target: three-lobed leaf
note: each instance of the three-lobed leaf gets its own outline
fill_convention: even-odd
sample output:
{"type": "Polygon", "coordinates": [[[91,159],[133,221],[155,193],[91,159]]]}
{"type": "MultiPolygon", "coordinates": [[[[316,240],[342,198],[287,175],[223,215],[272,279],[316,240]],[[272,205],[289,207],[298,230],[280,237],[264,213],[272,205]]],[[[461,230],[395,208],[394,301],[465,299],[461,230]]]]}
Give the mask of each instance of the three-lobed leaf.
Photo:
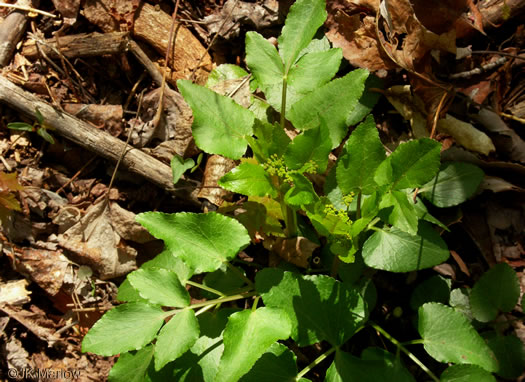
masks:
{"type": "Polygon", "coordinates": [[[498,369],[498,363],[493,353],[482,338],[476,331],[466,317],[461,313],[456,311],[452,308],[438,303],[426,303],[419,308],[418,314],[419,318],[418,325],[418,330],[423,339],[424,348],[435,360],[442,362],[451,362],[461,364],[472,364],[477,365],[488,371],[493,372],[498,369]]]}
{"type": "Polygon", "coordinates": [[[186,80],[178,80],[177,85],[185,100],[192,109],[194,118],[192,129],[195,142],[199,148],[210,154],[219,154],[232,159],[239,159],[246,152],[247,144],[246,137],[252,136],[253,130],[254,116],[252,112],[235,103],[231,98],[224,96],[186,80]]]}
{"type": "Polygon", "coordinates": [[[370,72],[363,69],[358,69],[353,71],[341,78],[333,80],[319,88],[314,92],[310,93],[302,98],[291,107],[289,114],[289,119],[298,130],[307,130],[318,126],[321,122],[321,118],[325,120],[329,131],[332,143],[331,149],[337,147],[346,135],[348,130],[348,126],[346,121],[349,115],[357,104],[364,90],[364,84],[370,72]]]}
{"type": "Polygon", "coordinates": [[[185,159],[178,155],[173,155],[175,156],[171,159],[170,166],[172,171],[173,183],[176,184],[179,180],[185,171],[192,168],[195,164],[194,159],[190,158],[185,159]]]}
{"type": "Polygon", "coordinates": [[[211,272],[219,268],[221,264],[234,258],[238,252],[248,246],[250,242],[250,238],[244,226],[232,218],[215,213],[200,214],[192,213],[181,213],[169,214],[157,212],[147,212],[136,215],[136,220],[146,228],[154,237],[164,240],[167,249],[175,256],[179,257],[196,273],[211,272]]]}
{"type": "Polygon", "coordinates": [[[290,336],[291,330],[291,324],[289,319],[285,312],[281,309],[267,307],[263,307],[254,311],[246,310],[232,314],[229,318],[223,335],[224,339],[224,351],[220,363],[218,373],[215,380],[221,382],[238,381],[240,377],[247,373],[266,350],[274,343],[278,340],[285,340],[290,336]]]}

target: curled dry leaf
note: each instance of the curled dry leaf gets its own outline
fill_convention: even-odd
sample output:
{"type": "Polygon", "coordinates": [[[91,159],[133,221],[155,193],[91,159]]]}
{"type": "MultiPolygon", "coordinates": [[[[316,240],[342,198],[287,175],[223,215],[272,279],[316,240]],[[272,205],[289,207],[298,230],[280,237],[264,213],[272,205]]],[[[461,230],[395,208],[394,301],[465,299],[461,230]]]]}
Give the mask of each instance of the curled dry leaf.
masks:
{"type": "Polygon", "coordinates": [[[77,261],[89,265],[98,272],[101,279],[108,279],[124,275],[137,268],[135,259],[137,254],[136,250],[125,243],[115,227],[113,220],[114,211],[120,211],[117,209],[111,209],[103,200],[88,208],[85,215],[63,233],[58,235],[57,240],[60,246],[66,249],[74,254],[77,261]]]}
{"type": "Polygon", "coordinates": [[[62,286],[68,265],[70,261],[59,251],[53,251],[41,249],[24,248],[21,252],[14,252],[14,256],[16,260],[16,269],[21,273],[27,275],[43,289],[48,293],[53,296],[57,294],[62,286]]]}
{"type": "Polygon", "coordinates": [[[280,238],[268,237],[263,242],[264,247],[280,256],[284,260],[302,268],[307,268],[309,264],[307,260],[311,257],[314,250],[320,246],[303,237],[287,238],[280,238]]]}
{"type": "Polygon", "coordinates": [[[203,198],[218,206],[220,206],[231,192],[228,191],[218,186],[218,180],[237,165],[235,161],[218,155],[212,155],[207,160],[202,183],[202,187],[198,194],[198,198],[203,198]]]}

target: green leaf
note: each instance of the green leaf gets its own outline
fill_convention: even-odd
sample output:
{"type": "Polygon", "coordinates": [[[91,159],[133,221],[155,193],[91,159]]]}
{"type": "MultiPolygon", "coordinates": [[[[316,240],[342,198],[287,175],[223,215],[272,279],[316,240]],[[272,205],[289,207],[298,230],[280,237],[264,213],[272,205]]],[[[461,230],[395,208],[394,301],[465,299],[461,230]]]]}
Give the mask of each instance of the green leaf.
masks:
{"type": "Polygon", "coordinates": [[[443,277],[439,275],[435,275],[424,281],[418,285],[416,287],[413,291],[410,300],[410,305],[413,310],[417,310],[422,304],[429,302],[439,302],[445,304],[449,302],[450,296],[451,280],[443,277]]]}
{"type": "Polygon", "coordinates": [[[450,296],[449,305],[459,312],[463,314],[471,321],[473,320],[473,316],[470,307],[469,297],[470,293],[470,289],[464,288],[457,288],[450,291],[450,296]]]}
{"type": "Polygon", "coordinates": [[[220,95],[204,87],[192,83],[186,80],[178,80],[177,85],[185,100],[193,110],[194,120],[192,128],[195,141],[198,147],[210,154],[219,154],[232,159],[239,159],[245,153],[247,146],[246,137],[251,136],[254,117],[251,112],[234,102],[231,98],[220,95]]]}
{"type": "Polygon", "coordinates": [[[381,95],[381,93],[373,91],[369,91],[368,89],[373,88],[383,88],[383,81],[374,75],[370,75],[366,80],[364,86],[365,89],[363,93],[355,107],[347,118],[346,122],[348,126],[352,126],[358,123],[369,114],[379,99],[381,95]]]}
{"type": "Polygon", "coordinates": [[[241,378],[238,382],[253,382],[268,381],[291,382],[296,382],[297,369],[296,362],[296,355],[285,346],[279,343],[273,343],[270,347],[257,361],[248,373],[241,378]]]}
{"type": "Polygon", "coordinates": [[[318,198],[317,194],[316,194],[312,184],[304,175],[297,173],[293,173],[289,175],[292,179],[294,184],[286,193],[284,197],[284,202],[292,206],[297,206],[297,207],[310,204],[316,202],[318,198]]]}
{"type": "Polygon", "coordinates": [[[184,307],[190,305],[190,297],[188,292],[180,282],[176,273],[168,269],[154,268],[148,269],[139,269],[129,274],[127,278],[131,284],[138,292],[141,297],[154,304],[173,307],[184,307]]]}
{"type": "Polygon", "coordinates": [[[35,117],[39,125],[43,125],[45,121],[44,122],[44,118],[40,111],[38,107],[36,107],[35,110],[35,117]]]}
{"type": "Polygon", "coordinates": [[[300,52],[307,47],[319,28],[324,22],[327,16],[324,0],[297,0],[291,7],[287,16],[285,23],[278,41],[280,54],[285,65],[285,73],[287,73],[293,63],[294,64],[300,52]]]}
{"type": "Polygon", "coordinates": [[[45,128],[41,127],[37,129],[37,134],[41,136],[42,138],[51,144],[55,144],[55,141],[53,137],[49,134],[45,128]]]}
{"type": "Polygon", "coordinates": [[[215,381],[221,356],[224,348],[222,338],[222,333],[227,323],[228,316],[237,311],[237,309],[227,308],[213,312],[215,313],[205,312],[198,316],[198,320],[200,328],[200,336],[190,350],[173,362],[167,365],[162,371],[172,366],[173,370],[169,375],[160,375],[155,381],[163,382],[165,381],[190,382],[211,382],[215,381]]]}
{"type": "Polygon", "coordinates": [[[420,188],[420,192],[425,198],[438,207],[449,207],[458,205],[462,203],[475,193],[482,181],[484,176],[483,171],[478,167],[469,163],[455,162],[449,162],[443,164],[440,170],[434,178],[420,188]]]}
{"type": "Polygon", "coordinates": [[[449,257],[449,252],[446,245],[437,232],[422,221],[419,225],[418,235],[411,235],[394,227],[389,231],[382,230],[374,233],[365,243],[363,247],[363,258],[366,264],[373,268],[385,270],[393,272],[407,272],[429,268],[442,263],[449,257]]]}
{"type": "Polygon", "coordinates": [[[192,309],[184,309],[170,319],[170,320],[161,330],[158,335],[155,350],[155,369],[159,370],[168,363],[178,358],[190,348],[195,343],[199,336],[199,327],[197,319],[192,309]]]}
{"type": "Polygon", "coordinates": [[[328,157],[331,150],[331,142],[329,132],[325,121],[321,119],[321,124],[317,127],[306,131],[295,137],[291,144],[289,144],[284,155],[284,160],[286,165],[289,169],[296,170],[300,169],[309,162],[315,163],[317,166],[317,173],[324,173],[326,169],[328,161],[328,157]]]}
{"type": "Polygon", "coordinates": [[[154,348],[151,344],[133,353],[130,352],[121,354],[116,362],[110,371],[108,378],[109,382],[140,382],[144,381],[146,372],[153,358],[154,348]]]}
{"type": "MultiPolygon", "coordinates": [[[[173,256],[170,252],[165,250],[159,254],[153,259],[145,263],[141,267],[141,269],[161,268],[173,271],[177,274],[179,280],[183,284],[193,275],[193,271],[180,259],[173,256]]],[[[117,298],[120,301],[145,301],[131,284],[127,278],[119,287],[117,298]]]]}
{"type": "Polygon", "coordinates": [[[193,213],[183,213],[169,214],[157,212],[147,212],[136,215],[136,220],[147,229],[155,237],[164,241],[167,249],[174,255],[182,259],[190,268],[194,269],[196,274],[204,272],[211,272],[219,268],[223,262],[233,259],[239,251],[248,246],[250,242],[250,238],[245,228],[234,219],[214,213],[199,214],[193,213]]]}
{"type": "Polygon", "coordinates": [[[499,363],[499,368],[496,372],[498,375],[506,379],[513,380],[517,380],[523,373],[525,365],[525,352],[523,343],[517,336],[501,336],[494,333],[488,340],[488,345],[494,353],[499,363]]]}
{"type": "Polygon", "coordinates": [[[393,189],[398,190],[403,189],[420,187],[434,177],[439,168],[441,143],[425,138],[402,143],[384,162],[379,165],[375,174],[375,181],[380,185],[388,185],[389,189],[393,189]]]}
{"type": "Polygon", "coordinates": [[[261,295],[266,306],[280,308],[287,312],[292,322],[292,337],[299,346],[307,346],[325,340],[334,346],[339,346],[346,342],[366,320],[366,311],[365,304],[358,290],[327,276],[305,276],[272,268],[266,268],[256,274],[256,289],[261,295]]]}
{"type": "Polygon", "coordinates": [[[245,162],[236,167],[222,177],[218,182],[220,186],[227,190],[250,196],[266,196],[268,195],[275,198],[277,195],[277,191],[273,185],[268,173],[266,171],[261,165],[245,162]]]}
{"type": "Polygon", "coordinates": [[[337,147],[346,135],[348,130],[346,119],[355,107],[364,89],[364,84],[369,73],[363,69],[358,69],[351,72],[342,78],[333,80],[318,89],[314,92],[310,93],[294,104],[290,109],[289,118],[295,127],[300,130],[307,130],[315,127],[319,125],[322,117],[326,122],[329,130],[332,143],[331,149],[337,147]]]}
{"type": "Polygon", "coordinates": [[[470,304],[473,315],[478,321],[487,322],[495,319],[500,311],[505,312],[509,312],[515,307],[519,300],[520,290],[519,281],[515,272],[507,263],[499,263],[486,272],[476,283],[472,289],[470,296],[470,304]]]}
{"type": "Polygon", "coordinates": [[[173,179],[173,184],[177,183],[185,171],[192,168],[195,164],[192,158],[185,159],[178,155],[174,155],[170,163],[173,179]]]}
{"type": "Polygon", "coordinates": [[[232,314],[229,318],[224,333],[224,351],[220,363],[216,381],[226,382],[231,381],[238,381],[240,377],[247,373],[261,356],[272,344],[278,340],[285,340],[290,336],[291,328],[290,321],[286,314],[283,310],[274,308],[264,307],[254,311],[246,310],[232,314]]]}
{"type": "Polygon", "coordinates": [[[464,365],[453,365],[449,367],[441,374],[440,381],[443,382],[496,382],[496,380],[492,374],[476,365],[470,365],[466,364],[464,365]]]}
{"type": "Polygon", "coordinates": [[[452,308],[438,303],[427,303],[420,307],[418,313],[419,317],[418,330],[423,339],[424,348],[433,358],[440,362],[450,362],[462,364],[473,364],[481,367],[488,371],[493,372],[498,369],[498,363],[494,355],[483,339],[476,331],[464,315],[456,311],[452,308]]]}
{"type": "MultiPolygon", "coordinates": [[[[244,285],[244,280],[239,277],[238,273],[233,270],[225,265],[224,265],[219,269],[211,273],[207,273],[203,280],[203,284],[208,287],[227,294],[236,290],[244,285]]],[[[199,291],[203,297],[210,299],[214,299],[219,297],[214,293],[204,290],[199,291]]]]}
{"type": "Polygon", "coordinates": [[[27,123],[23,122],[10,122],[12,123],[8,123],[7,126],[9,129],[23,131],[27,131],[32,132],[34,129],[35,128],[31,125],[27,123]]]}
{"type": "Polygon", "coordinates": [[[85,336],[82,342],[82,352],[92,352],[100,355],[107,356],[114,355],[132,350],[137,350],[153,340],[164,321],[166,314],[160,307],[141,302],[131,302],[116,307],[104,314],[102,318],[98,320],[85,336]]]}
{"type": "Polygon", "coordinates": [[[379,217],[384,221],[403,231],[413,235],[417,235],[418,225],[418,214],[415,209],[414,204],[409,195],[403,192],[394,190],[385,194],[381,200],[380,207],[379,217]]]}
{"type": "Polygon", "coordinates": [[[368,349],[366,348],[362,358],[358,358],[339,350],[336,353],[335,359],[327,371],[326,375],[325,382],[375,382],[379,381],[400,382],[415,382],[414,378],[401,363],[400,359],[392,354],[381,349],[373,350],[374,355],[372,356],[365,353],[368,349]]]}
{"type": "Polygon", "coordinates": [[[429,213],[425,205],[421,199],[417,197],[416,198],[416,203],[412,205],[414,206],[415,212],[420,220],[424,220],[438,226],[444,230],[450,232],[449,228],[429,213]]]}
{"type": "Polygon", "coordinates": [[[236,65],[230,64],[221,64],[211,71],[208,77],[206,84],[206,88],[211,88],[216,85],[224,81],[234,79],[238,79],[247,76],[249,73],[242,68],[236,65]]]}
{"type": "Polygon", "coordinates": [[[251,137],[247,140],[259,163],[263,163],[273,155],[275,154],[277,157],[281,157],[284,153],[291,140],[281,126],[277,124],[273,125],[256,120],[254,127],[254,134],[257,139],[251,137]]]}
{"type": "Polygon", "coordinates": [[[336,174],[338,186],[344,194],[361,191],[364,194],[370,194],[374,192],[377,187],[374,177],[374,173],[378,166],[386,157],[384,148],[380,140],[373,116],[368,116],[366,120],[362,123],[353,131],[345,145],[345,153],[338,161],[336,174]]]}

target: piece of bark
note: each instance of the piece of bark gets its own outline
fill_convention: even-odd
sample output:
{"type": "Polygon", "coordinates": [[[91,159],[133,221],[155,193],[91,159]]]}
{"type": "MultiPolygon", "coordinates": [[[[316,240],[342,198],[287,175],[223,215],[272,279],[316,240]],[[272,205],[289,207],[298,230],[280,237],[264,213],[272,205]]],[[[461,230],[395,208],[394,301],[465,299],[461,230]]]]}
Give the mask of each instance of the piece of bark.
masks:
{"type": "MultiPolygon", "coordinates": [[[[21,39],[25,31],[27,23],[27,12],[16,10],[8,15],[0,25],[0,67],[6,66],[11,60],[15,50],[16,46],[21,39]]],[[[21,0],[16,3],[19,5],[37,7],[40,2],[37,0],[32,1],[30,0],[21,0]]]]}
{"type": "Polygon", "coordinates": [[[496,0],[494,1],[484,1],[478,4],[478,7],[483,17],[483,30],[492,29],[499,26],[509,20],[517,20],[525,14],[525,0],[496,0]]]}
{"type": "MultiPolygon", "coordinates": [[[[212,63],[211,58],[197,38],[183,25],[176,25],[176,35],[175,50],[172,49],[171,55],[168,61],[168,65],[176,72],[175,77],[189,79],[193,70],[198,67],[195,73],[196,82],[203,84],[212,68],[212,63]]],[[[133,36],[148,43],[164,57],[167,50],[169,38],[169,34],[172,22],[171,16],[159,9],[147,3],[143,2],[137,11],[133,31],[133,36]]]]}
{"type": "Polygon", "coordinates": [[[56,109],[50,105],[15,85],[5,78],[0,76],[0,102],[20,111],[36,120],[36,108],[40,111],[47,125],[54,129],[53,133],[57,133],[85,148],[109,160],[116,161],[120,158],[122,152],[126,148],[126,153],[122,159],[121,166],[131,172],[141,176],[167,191],[172,193],[190,203],[198,204],[198,200],[191,191],[194,187],[194,183],[179,181],[178,187],[183,186],[176,190],[172,182],[172,176],[170,167],[139,150],[127,145],[122,141],[103,131],[99,130],[69,114],[56,109]]]}
{"type": "MultiPolygon", "coordinates": [[[[59,37],[60,51],[64,56],[69,58],[101,56],[101,55],[122,53],[126,51],[129,41],[128,32],[113,32],[111,33],[99,33],[81,34],[59,37]]],[[[55,38],[45,40],[45,44],[38,43],[34,40],[30,39],[23,44],[21,54],[30,59],[35,59],[39,57],[39,48],[49,57],[54,59],[58,58],[56,40],[55,38]]]]}

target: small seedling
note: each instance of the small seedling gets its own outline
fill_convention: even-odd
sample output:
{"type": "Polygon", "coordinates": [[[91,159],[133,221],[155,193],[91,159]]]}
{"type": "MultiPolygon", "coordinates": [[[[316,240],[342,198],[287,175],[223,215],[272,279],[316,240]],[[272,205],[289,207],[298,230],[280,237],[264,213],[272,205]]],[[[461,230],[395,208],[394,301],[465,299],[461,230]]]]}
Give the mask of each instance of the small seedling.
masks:
{"type": "Polygon", "coordinates": [[[39,135],[45,140],[51,144],[55,144],[54,138],[49,134],[48,130],[53,129],[46,124],[44,118],[38,108],[35,109],[36,120],[33,125],[23,122],[13,122],[8,124],[7,126],[9,129],[22,131],[35,132],[39,135]]]}

